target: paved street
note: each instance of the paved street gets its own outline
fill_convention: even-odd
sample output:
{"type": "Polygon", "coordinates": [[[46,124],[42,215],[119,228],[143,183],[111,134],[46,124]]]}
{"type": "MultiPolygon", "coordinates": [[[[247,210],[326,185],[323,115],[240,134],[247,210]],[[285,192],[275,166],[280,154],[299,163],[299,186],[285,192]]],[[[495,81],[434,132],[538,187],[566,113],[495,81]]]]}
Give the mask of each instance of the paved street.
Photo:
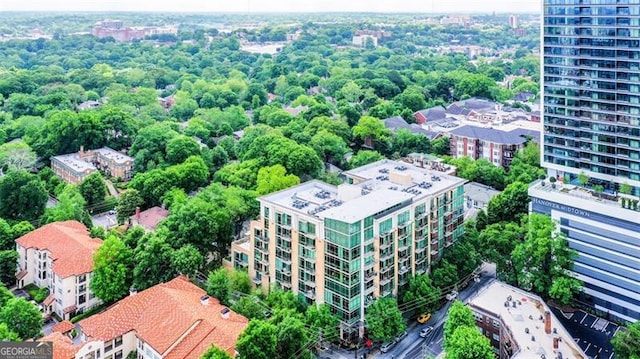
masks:
{"type": "Polygon", "coordinates": [[[114,215],[110,215],[107,213],[101,213],[103,214],[99,214],[92,216],[93,225],[102,227],[108,229],[117,225],[117,219],[115,213],[114,215]]]}
{"type": "Polygon", "coordinates": [[[611,359],[616,358],[613,349],[610,343],[611,339],[619,329],[617,325],[606,320],[584,312],[585,311],[578,311],[574,313],[564,313],[555,308],[551,309],[576,342],[585,352],[591,358],[611,359]]]}

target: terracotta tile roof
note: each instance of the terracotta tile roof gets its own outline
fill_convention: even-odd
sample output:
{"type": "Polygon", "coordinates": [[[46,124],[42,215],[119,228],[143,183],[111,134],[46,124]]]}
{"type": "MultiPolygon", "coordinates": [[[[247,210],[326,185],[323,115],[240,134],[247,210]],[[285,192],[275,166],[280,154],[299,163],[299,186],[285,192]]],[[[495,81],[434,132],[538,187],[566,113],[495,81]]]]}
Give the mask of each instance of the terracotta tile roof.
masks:
{"type": "Polygon", "coordinates": [[[52,332],[66,333],[74,329],[75,328],[74,324],[67,320],[65,320],[55,325],[51,328],[52,332]]]}
{"type": "Polygon", "coordinates": [[[211,297],[208,305],[203,305],[200,298],[207,293],[183,276],[179,276],[171,281],[157,285],[121,300],[102,313],[80,321],[79,324],[84,334],[91,340],[109,340],[133,330],[139,338],[150,345],[166,359],[198,358],[213,344],[233,354],[237,339],[248,323],[248,319],[232,311],[227,319],[222,318],[220,311],[227,308],[211,297]]]}
{"type": "Polygon", "coordinates": [[[74,359],[78,348],[74,348],[73,344],[71,339],[58,332],[54,332],[44,337],[39,339],[38,341],[45,342],[53,342],[53,359],[74,359]]]}
{"type": "Polygon", "coordinates": [[[72,305],[63,309],[63,312],[66,314],[71,313],[75,311],[76,311],[77,307],[75,304],[73,305],[72,305]]]}
{"type": "Polygon", "coordinates": [[[79,275],[93,271],[93,255],[101,244],[103,240],[96,238],[91,238],[87,229],[83,224],[77,221],[66,221],[64,222],[57,222],[48,224],[33,231],[17,239],[16,243],[22,247],[49,251],[53,261],[52,270],[59,277],[64,278],[74,275],[79,275]]]}
{"type": "Polygon", "coordinates": [[[168,217],[170,213],[169,211],[163,208],[157,206],[148,209],[144,211],[140,212],[139,217],[136,215],[130,217],[133,223],[136,223],[151,231],[155,230],[159,222],[168,217]]]}
{"type": "Polygon", "coordinates": [[[55,300],[55,296],[54,293],[50,293],[47,298],[44,300],[42,304],[46,306],[48,306],[52,304],[55,300]]]}

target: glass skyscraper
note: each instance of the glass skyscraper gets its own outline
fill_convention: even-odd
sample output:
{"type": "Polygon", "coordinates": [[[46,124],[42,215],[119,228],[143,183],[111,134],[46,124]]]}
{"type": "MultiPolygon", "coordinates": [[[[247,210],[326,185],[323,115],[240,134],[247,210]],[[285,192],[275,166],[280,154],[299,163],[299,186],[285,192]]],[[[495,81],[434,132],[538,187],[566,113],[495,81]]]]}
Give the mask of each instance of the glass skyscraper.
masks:
{"type": "Polygon", "coordinates": [[[570,247],[578,253],[573,269],[574,276],[585,284],[578,299],[604,315],[627,321],[640,320],[640,188],[640,0],[543,0],[543,124],[544,128],[542,156],[542,163],[550,176],[562,178],[563,182],[538,181],[528,189],[532,199],[531,212],[549,215],[558,225],[558,230],[565,234],[570,247]],[[622,190],[623,183],[632,186],[631,195],[622,190]]]}
{"type": "Polygon", "coordinates": [[[575,180],[580,173],[587,175],[593,185],[603,185],[606,192],[616,192],[621,184],[626,183],[634,187],[635,195],[640,194],[640,0],[544,0],[543,33],[543,61],[544,115],[543,164],[553,174],[575,180]]]}

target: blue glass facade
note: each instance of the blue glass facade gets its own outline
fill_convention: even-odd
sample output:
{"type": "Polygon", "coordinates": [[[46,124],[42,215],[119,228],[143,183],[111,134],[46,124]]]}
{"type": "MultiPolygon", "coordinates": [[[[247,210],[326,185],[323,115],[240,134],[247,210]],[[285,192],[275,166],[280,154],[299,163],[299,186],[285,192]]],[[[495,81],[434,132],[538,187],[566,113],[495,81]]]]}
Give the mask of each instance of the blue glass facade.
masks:
{"type": "Polygon", "coordinates": [[[628,221],[614,217],[534,197],[532,201],[532,212],[550,215],[559,222],[559,229],[566,234],[570,247],[578,252],[578,257],[575,261],[573,270],[584,283],[584,290],[581,296],[582,301],[593,306],[602,312],[623,320],[640,320],[640,239],[637,234],[640,233],[640,223],[628,221]]]}
{"type": "Polygon", "coordinates": [[[584,172],[607,189],[614,192],[622,182],[632,185],[636,194],[640,194],[640,0],[544,0],[543,35],[543,86],[544,112],[543,165],[573,179],[579,173],[584,172]]]}

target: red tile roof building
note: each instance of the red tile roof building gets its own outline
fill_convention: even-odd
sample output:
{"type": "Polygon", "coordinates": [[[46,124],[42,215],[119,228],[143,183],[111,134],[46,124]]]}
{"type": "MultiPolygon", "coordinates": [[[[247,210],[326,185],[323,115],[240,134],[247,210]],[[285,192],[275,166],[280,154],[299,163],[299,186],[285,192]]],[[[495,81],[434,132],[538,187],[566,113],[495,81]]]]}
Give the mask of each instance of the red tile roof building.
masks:
{"type": "Polygon", "coordinates": [[[105,343],[101,357],[108,358],[112,355],[119,357],[125,357],[131,352],[137,349],[139,358],[162,358],[175,359],[198,358],[213,344],[234,356],[237,338],[248,324],[248,319],[221,305],[217,299],[208,297],[204,290],[193,284],[185,276],[180,276],[170,281],[131,295],[119,301],[104,312],[83,320],[79,323],[84,340],[105,343]]]}
{"type": "Polygon", "coordinates": [[[93,256],[103,241],[97,238],[91,238],[87,229],[83,224],[77,221],[66,221],[47,224],[21,237],[16,240],[16,248],[19,255],[17,281],[17,286],[21,288],[31,283],[39,287],[49,289],[50,295],[45,301],[45,315],[54,312],[63,319],[68,319],[76,312],[82,312],[102,303],[89,289],[90,280],[93,269],[93,256]]]}
{"type": "Polygon", "coordinates": [[[130,217],[130,223],[132,226],[139,225],[143,227],[147,231],[154,231],[159,223],[160,222],[169,216],[170,212],[163,208],[157,206],[148,209],[144,211],[140,211],[140,209],[136,207],[136,213],[130,217]]]}

